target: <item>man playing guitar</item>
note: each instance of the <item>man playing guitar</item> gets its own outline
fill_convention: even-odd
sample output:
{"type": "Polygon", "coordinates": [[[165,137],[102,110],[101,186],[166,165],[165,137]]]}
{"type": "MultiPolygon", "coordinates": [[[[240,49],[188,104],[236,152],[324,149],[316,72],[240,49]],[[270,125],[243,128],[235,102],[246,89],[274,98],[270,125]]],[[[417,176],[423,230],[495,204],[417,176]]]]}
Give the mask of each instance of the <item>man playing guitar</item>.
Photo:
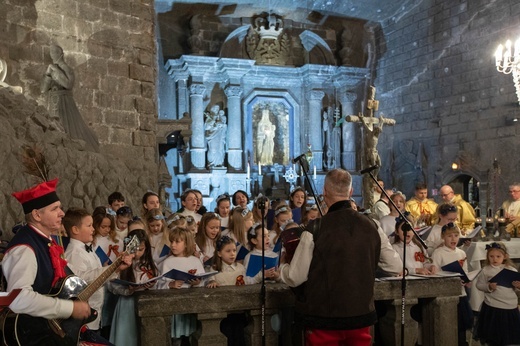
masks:
{"type": "MultiPolygon", "coordinates": [[[[61,207],[61,203],[56,193],[57,179],[50,181],[46,181],[36,186],[24,191],[13,193],[14,197],[22,204],[27,225],[20,229],[10,242],[2,262],[2,270],[7,282],[7,292],[20,288],[21,292],[9,307],[12,312],[47,319],[66,319],[71,318],[79,320],[86,320],[91,315],[91,309],[87,301],[61,299],[48,296],[59,281],[68,275],[66,266],[67,262],[62,258],[63,248],[52,241],[51,234],[57,234],[62,227],[61,223],[64,213],[61,207]]],[[[39,333],[35,331],[37,325],[19,322],[16,329],[16,338],[21,337],[25,334],[30,336],[31,344],[38,345],[63,345],[58,336],[48,330],[43,330],[39,333]]],[[[13,331],[3,330],[4,335],[13,331]]]]}

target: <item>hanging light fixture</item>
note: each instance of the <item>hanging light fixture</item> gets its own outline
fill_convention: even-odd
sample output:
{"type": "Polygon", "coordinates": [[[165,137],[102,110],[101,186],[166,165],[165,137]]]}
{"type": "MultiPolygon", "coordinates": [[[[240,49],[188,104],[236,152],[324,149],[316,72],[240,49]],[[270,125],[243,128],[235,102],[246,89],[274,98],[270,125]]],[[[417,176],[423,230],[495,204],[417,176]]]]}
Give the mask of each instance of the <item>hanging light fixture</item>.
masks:
{"type": "Polygon", "coordinates": [[[517,98],[520,105],[520,65],[520,38],[516,40],[513,48],[511,40],[507,40],[504,47],[501,43],[498,47],[495,53],[495,58],[497,71],[506,74],[512,74],[515,87],[516,91],[517,98]]]}

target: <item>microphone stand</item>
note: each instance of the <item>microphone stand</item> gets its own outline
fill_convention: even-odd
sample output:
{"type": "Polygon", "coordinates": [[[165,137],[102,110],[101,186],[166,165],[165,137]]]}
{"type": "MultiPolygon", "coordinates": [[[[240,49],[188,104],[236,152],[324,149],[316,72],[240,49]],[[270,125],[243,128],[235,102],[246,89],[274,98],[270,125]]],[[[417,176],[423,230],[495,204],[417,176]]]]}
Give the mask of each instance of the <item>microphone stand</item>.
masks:
{"type": "Polygon", "coordinates": [[[405,222],[401,227],[404,236],[403,243],[403,257],[402,259],[403,267],[401,283],[402,298],[401,301],[401,340],[400,345],[404,346],[405,332],[405,309],[406,287],[406,240],[407,232],[412,231],[423,247],[424,249],[428,249],[424,241],[416,232],[410,222],[399,209],[394,202],[379,183],[372,173],[372,171],[380,167],[377,166],[373,166],[365,169],[359,173],[364,174],[368,173],[372,179],[395,209],[403,220],[405,222]]]}
{"type": "Polygon", "coordinates": [[[315,186],[313,190],[313,184],[310,179],[308,175],[308,168],[309,170],[308,164],[306,160],[303,160],[306,154],[302,154],[293,160],[293,163],[299,163],[300,166],[304,174],[305,178],[305,180],[308,184],[311,191],[321,217],[324,215],[321,206],[321,204],[315,191],[315,186]]]}
{"type": "Polygon", "coordinates": [[[261,264],[262,272],[261,297],[261,326],[262,346],[266,346],[265,322],[266,293],[265,276],[265,234],[264,230],[265,226],[265,217],[264,212],[266,208],[266,204],[265,197],[261,196],[257,203],[257,206],[261,213],[262,217],[261,226],[262,224],[262,266],[261,264]]]}

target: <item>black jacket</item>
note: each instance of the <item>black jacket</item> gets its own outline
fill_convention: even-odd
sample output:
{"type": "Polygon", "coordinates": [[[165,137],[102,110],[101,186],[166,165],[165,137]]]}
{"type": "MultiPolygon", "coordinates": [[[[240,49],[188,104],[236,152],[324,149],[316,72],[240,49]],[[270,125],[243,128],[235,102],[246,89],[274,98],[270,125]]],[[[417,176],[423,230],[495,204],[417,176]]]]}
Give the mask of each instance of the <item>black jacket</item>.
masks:
{"type": "Polygon", "coordinates": [[[331,206],[326,215],[322,218],[319,232],[315,236],[315,247],[307,281],[300,288],[295,308],[299,322],[306,327],[320,329],[345,330],[362,328],[374,324],[377,320],[374,305],[374,290],[375,274],[379,259],[381,247],[381,241],[375,223],[367,217],[350,208],[350,201],[340,201],[331,206]]]}

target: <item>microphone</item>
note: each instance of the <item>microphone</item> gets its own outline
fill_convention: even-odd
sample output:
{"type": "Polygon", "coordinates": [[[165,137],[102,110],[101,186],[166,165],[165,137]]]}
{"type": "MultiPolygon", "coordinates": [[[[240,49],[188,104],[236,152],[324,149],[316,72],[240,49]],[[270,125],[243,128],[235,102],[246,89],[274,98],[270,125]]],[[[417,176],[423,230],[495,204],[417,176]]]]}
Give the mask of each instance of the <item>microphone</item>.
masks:
{"type": "Polygon", "coordinates": [[[293,165],[294,164],[299,163],[301,159],[305,158],[305,154],[306,153],[302,154],[292,160],[293,165]]]}
{"type": "Polygon", "coordinates": [[[375,165],[364,169],[360,171],[360,174],[363,174],[371,172],[374,170],[378,169],[380,167],[377,165],[375,165]]]}

